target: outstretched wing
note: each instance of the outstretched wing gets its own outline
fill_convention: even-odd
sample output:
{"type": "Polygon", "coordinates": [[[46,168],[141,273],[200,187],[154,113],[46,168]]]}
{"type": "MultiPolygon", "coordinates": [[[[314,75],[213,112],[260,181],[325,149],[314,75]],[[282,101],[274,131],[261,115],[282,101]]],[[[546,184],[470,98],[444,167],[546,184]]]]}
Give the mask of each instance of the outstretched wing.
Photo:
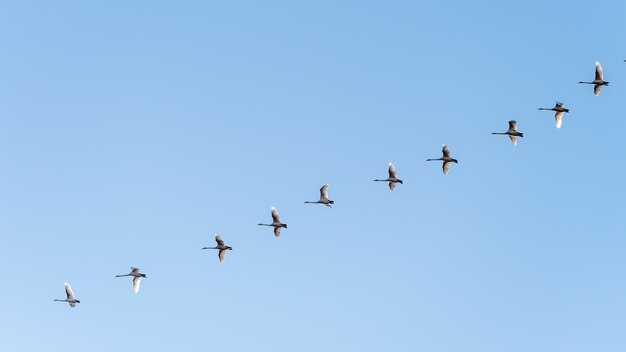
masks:
{"type": "Polygon", "coordinates": [[[140,271],[140,269],[139,268],[131,267],[131,273],[139,273],[140,271]]]}
{"type": "Polygon", "coordinates": [[[218,233],[215,237],[215,241],[217,242],[218,246],[222,246],[224,245],[224,241],[221,238],[219,234],[218,233]]]}
{"type": "Polygon", "coordinates": [[[394,166],[393,163],[390,162],[389,164],[389,168],[388,172],[389,174],[389,178],[396,178],[397,176],[397,174],[394,166]]]}
{"type": "Polygon", "coordinates": [[[595,85],[594,88],[594,95],[597,96],[600,94],[601,85],[595,85]]]}
{"type": "Polygon", "coordinates": [[[320,190],[320,197],[323,199],[328,199],[328,190],[329,184],[325,184],[320,190]]]}
{"type": "Polygon", "coordinates": [[[274,233],[276,237],[279,237],[281,232],[281,227],[274,227],[274,233]]]}
{"type": "Polygon", "coordinates": [[[516,122],[515,120],[511,120],[508,122],[509,126],[509,131],[516,131],[516,122]]]}
{"type": "Polygon", "coordinates": [[[66,293],[67,299],[70,300],[74,300],[75,298],[73,291],[70,285],[66,282],[64,285],[66,293]]]}
{"type": "Polygon", "coordinates": [[[443,158],[444,157],[450,157],[450,152],[447,146],[447,145],[444,144],[442,147],[443,158]]]}
{"type": "Polygon", "coordinates": [[[512,135],[508,135],[510,139],[514,146],[515,145],[516,147],[516,136],[512,135]]]}
{"type": "Polygon", "coordinates": [[[220,262],[223,262],[225,257],[226,251],[226,249],[220,249],[218,254],[220,262]]]}
{"type": "Polygon", "coordinates": [[[564,113],[562,112],[556,112],[555,116],[556,126],[557,128],[561,128],[563,116],[564,113]]]}
{"type": "Polygon", "coordinates": [[[393,191],[395,188],[396,183],[394,182],[389,182],[389,189],[393,191]]]}
{"type": "Polygon", "coordinates": [[[139,276],[133,278],[133,289],[135,294],[137,294],[139,290],[141,279],[141,277],[139,276]]]}
{"type": "Polygon", "coordinates": [[[445,161],[443,163],[442,169],[443,167],[443,173],[444,175],[448,173],[449,171],[451,162],[445,161]]]}
{"type": "Polygon", "coordinates": [[[601,64],[597,61],[596,60],[595,75],[595,80],[603,80],[603,72],[601,64]]]}
{"type": "Polygon", "coordinates": [[[278,213],[276,209],[277,208],[272,207],[271,210],[271,212],[274,224],[275,223],[280,223],[280,218],[278,213]]]}

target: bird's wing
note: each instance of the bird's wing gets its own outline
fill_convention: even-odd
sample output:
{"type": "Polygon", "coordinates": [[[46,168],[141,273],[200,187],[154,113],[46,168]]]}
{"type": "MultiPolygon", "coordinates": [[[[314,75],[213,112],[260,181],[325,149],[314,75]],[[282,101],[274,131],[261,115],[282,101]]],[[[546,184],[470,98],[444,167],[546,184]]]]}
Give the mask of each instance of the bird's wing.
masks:
{"type": "Polygon", "coordinates": [[[447,174],[450,168],[450,166],[451,162],[444,161],[442,166],[444,175],[447,174]]]}
{"type": "Polygon", "coordinates": [[[450,157],[450,152],[447,146],[448,145],[443,145],[442,148],[443,157],[450,157]]]}
{"type": "Polygon", "coordinates": [[[595,85],[594,88],[594,95],[597,96],[600,94],[601,85],[595,85]]]}
{"type": "Polygon", "coordinates": [[[281,227],[274,227],[274,233],[276,237],[279,237],[281,232],[281,227]]]}
{"type": "Polygon", "coordinates": [[[328,199],[328,190],[329,184],[325,184],[320,190],[320,197],[323,199],[328,199]]]}
{"type": "Polygon", "coordinates": [[[139,273],[140,271],[140,269],[135,267],[131,267],[131,273],[139,273]]]}
{"type": "Polygon", "coordinates": [[[558,102],[557,100],[555,107],[556,108],[563,108],[563,104],[564,105],[562,102],[558,102]]]}
{"type": "Polygon", "coordinates": [[[278,213],[276,209],[277,208],[272,207],[271,214],[272,214],[273,222],[278,223],[280,223],[280,218],[278,213]]]}
{"type": "Polygon", "coordinates": [[[141,277],[138,276],[133,278],[133,289],[135,294],[137,294],[139,290],[140,287],[141,277]]]}
{"type": "Polygon", "coordinates": [[[67,303],[71,306],[69,307],[75,308],[76,307],[76,303],[74,302],[69,302],[67,303]]]}
{"type": "Polygon", "coordinates": [[[389,182],[389,189],[393,191],[395,188],[395,182],[389,182]]]}
{"type": "Polygon", "coordinates": [[[388,172],[389,174],[389,178],[396,178],[397,176],[397,174],[394,166],[393,163],[390,162],[389,164],[389,168],[388,172]]]}
{"type": "Polygon", "coordinates": [[[220,249],[218,254],[220,262],[223,262],[225,257],[226,251],[226,249],[220,249]]]}
{"type": "Polygon", "coordinates": [[[64,285],[68,301],[69,300],[73,300],[75,298],[74,295],[73,291],[70,285],[66,282],[64,285]]]}
{"type": "Polygon", "coordinates": [[[224,241],[221,238],[219,234],[218,233],[215,237],[215,241],[217,242],[218,246],[222,246],[224,245],[224,241]]]}
{"type": "Polygon", "coordinates": [[[561,112],[556,112],[555,116],[556,126],[557,128],[561,128],[563,115],[565,113],[561,112]]]}
{"type": "Polygon", "coordinates": [[[511,141],[514,144],[512,145],[516,145],[516,136],[512,135],[509,135],[509,137],[511,141]]]}
{"type": "Polygon", "coordinates": [[[507,123],[509,123],[509,131],[516,131],[516,122],[515,120],[511,120],[507,123]]]}
{"type": "Polygon", "coordinates": [[[595,76],[595,80],[603,80],[603,72],[601,64],[597,61],[596,60],[595,76]]]}

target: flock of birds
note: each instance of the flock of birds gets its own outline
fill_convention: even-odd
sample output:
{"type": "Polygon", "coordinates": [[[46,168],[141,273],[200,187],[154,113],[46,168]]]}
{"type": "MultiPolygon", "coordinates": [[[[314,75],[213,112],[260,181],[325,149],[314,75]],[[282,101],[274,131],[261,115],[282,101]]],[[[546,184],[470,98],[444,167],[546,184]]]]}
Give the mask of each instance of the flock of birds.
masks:
{"type": "MultiPolygon", "coordinates": [[[[577,82],[580,84],[590,84],[594,86],[594,95],[598,97],[602,86],[608,86],[610,82],[604,81],[602,67],[600,63],[596,61],[595,68],[595,80],[587,82],[583,81],[577,82]]],[[[452,158],[449,148],[444,144],[442,147],[442,157],[438,158],[427,159],[426,161],[442,161],[443,175],[447,174],[452,163],[459,163],[456,159],[452,158]]],[[[276,237],[280,236],[282,228],[287,228],[287,224],[282,222],[276,208],[271,207],[272,223],[265,224],[260,222],[258,226],[266,226],[273,227],[273,232],[276,237]]],[[[509,127],[506,132],[493,132],[492,135],[507,135],[510,139],[513,145],[517,145],[517,137],[523,137],[523,133],[517,131],[517,123],[514,119],[508,122],[509,127]]],[[[388,178],[384,179],[378,179],[372,180],[378,182],[388,182],[389,189],[393,191],[398,183],[403,184],[402,180],[398,178],[394,165],[390,162],[388,168],[388,178]]],[[[554,107],[550,108],[540,108],[537,110],[547,110],[555,112],[555,120],[557,128],[561,128],[564,114],[569,112],[569,109],[565,108],[563,103],[557,101],[554,107]]],[[[141,272],[139,268],[131,267],[131,272],[127,274],[117,275],[114,277],[133,277],[133,293],[138,294],[140,285],[141,278],[146,278],[145,274],[141,272]]],[[[213,249],[218,250],[218,259],[223,263],[227,251],[233,248],[226,245],[219,234],[214,237],[217,244],[215,247],[203,247],[202,250],[209,249],[213,249]]],[[[335,201],[329,199],[328,192],[329,184],[326,184],[320,188],[320,198],[316,201],[306,201],[303,203],[312,204],[321,204],[331,208],[335,201]]],[[[53,301],[63,302],[67,302],[73,309],[80,300],[76,299],[72,289],[69,283],[65,282],[64,284],[66,295],[66,300],[56,299],[53,301]]]]}

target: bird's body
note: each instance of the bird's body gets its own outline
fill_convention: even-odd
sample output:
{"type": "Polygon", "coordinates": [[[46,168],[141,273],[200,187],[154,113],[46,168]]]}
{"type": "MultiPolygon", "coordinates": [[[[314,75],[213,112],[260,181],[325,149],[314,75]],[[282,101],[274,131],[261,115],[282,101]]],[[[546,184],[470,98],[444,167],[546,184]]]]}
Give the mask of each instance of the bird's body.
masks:
{"type": "Polygon", "coordinates": [[[516,138],[517,137],[523,137],[523,133],[517,131],[516,128],[516,122],[515,120],[511,120],[507,123],[509,123],[509,128],[506,132],[502,133],[494,132],[493,135],[508,135],[513,145],[517,145],[516,138]]]}
{"type": "Polygon", "coordinates": [[[219,234],[216,234],[215,239],[217,246],[215,247],[204,247],[201,249],[217,249],[219,250],[218,255],[220,262],[223,262],[225,258],[226,251],[228,250],[232,250],[232,247],[228,246],[225,245],[219,234]]]}
{"type": "Polygon", "coordinates": [[[402,180],[397,178],[397,174],[394,167],[393,163],[389,162],[389,166],[388,171],[389,177],[386,179],[376,179],[373,181],[388,182],[389,182],[389,186],[390,190],[394,190],[395,188],[396,183],[404,184],[402,180]]]}
{"type": "Polygon", "coordinates": [[[600,88],[603,86],[608,86],[609,82],[603,80],[603,70],[601,64],[597,61],[596,60],[595,73],[595,77],[594,81],[588,82],[580,81],[579,84],[590,84],[594,85],[594,96],[598,96],[600,92],[600,88]]]}
{"type": "Polygon", "coordinates": [[[139,268],[131,267],[131,272],[128,274],[120,275],[116,275],[116,277],[121,277],[132,276],[133,278],[133,290],[135,294],[137,294],[139,290],[141,279],[142,277],[147,278],[145,274],[141,273],[139,268]]]}
{"type": "Polygon", "coordinates": [[[271,213],[273,221],[271,224],[266,224],[260,223],[257,225],[262,226],[267,226],[274,227],[274,233],[276,237],[279,237],[281,232],[281,228],[287,228],[287,224],[285,224],[281,223],[280,217],[276,209],[277,208],[271,207],[271,213]]]}
{"type": "Polygon", "coordinates": [[[333,200],[329,200],[328,195],[328,190],[329,184],[325,184],[320,190],[320,199],[317,201],[305,201],[304,203],[318,204],[322,204],[331,207],[331,205],[335,203],[334,202],[333,200]]]}
{"type": "Polygon", "coordinates": [[[448,173],[451,163],[458,163],[458,160],[455,159],[451,157],[451,154],[446,144],[442,145],[442,152],[443,156],[441,158],[433,159],[428,159],[425,161],[443,161],[443,163],[442,167],[444,175],[448,173]]]}
{"type": "Polygon", "coordinates": [[[66,302],[68,303],[70,307],[75,308],[77,303],[80,303],[80,300],[75,299],[75,297],[72,289],[70,285],[66,282],[65,281],[64,286],[66,293],[66,299],[64,300],[55,299],[54,301],[62,302],[66,302]]]}
{"type": "Polygon", "coordinates": [[[561,129],[562,121],[564,113],[569,113],[569,109],[564,108],[564,104],[561,102],[556,101],[555,106],[552,108],[540,108],[537,110],[546,110],[555,111],[555,117],[556,127],[561,129]]]}

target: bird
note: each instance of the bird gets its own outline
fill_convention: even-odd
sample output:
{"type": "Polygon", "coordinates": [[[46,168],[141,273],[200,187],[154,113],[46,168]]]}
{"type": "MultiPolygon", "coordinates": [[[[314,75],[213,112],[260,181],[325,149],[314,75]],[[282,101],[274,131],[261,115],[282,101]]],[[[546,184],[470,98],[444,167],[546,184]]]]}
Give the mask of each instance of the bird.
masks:
{"type": "Polygon", "coordinates": [[[493,132],[492,135],[508,135],[513,145],[517,145],[516,138],[517,137],[523,137],[523,133],[517,131],[516,128],[516,122],[515,120],[511,120],[507,123],[509,124],[509,128],[506,132],[502,133],[493,132]]]}
{"type": "Polygon", "coordinates": [[[269,226],[274,227],[274,233],[276,237],[279,237],[281,232],[281,228],[287,228],[287,224],[281,223],[280,217],[275,207],[271,207],[271,213],[273,221],[271,224],[266,224],[260,223],[257,225],[262,226],[269,226]]]}
{"type": "Polygon", "coordinates": [[[331,207],[332,204],[334,204],[334,201],[328,199],[328,190],[329,184],[326,184],[320,188],[320,199],[317,201],[305,201],[304,203],[322,204],[331,207]]]}
{"type": "Polygon", "coordinates": [[[569,109],[564,108],[564,104],[561,102],[557,101],[554,107],[552,108],[540,108],[537,110],[549,110],[554,111],[556,112],[555,116],[556,126],[557,128],[561,128],[562,120],[564,112],[565,113],[569,113],[569,109]]]}
{"type": "Polygon", "coordinates": [[[132,276],[133,278],[133,290],[135,294],[137,294],[139,290],[141,278],[146,278],[145,274],[141,273],[139,268],[131,267],[131,271],[129,274],[121,275],[117,275],[114,277],[121,277],[132,276]]]}
{"type": "Polygon", "coordinates": [[[443,161],[443,165],[442,166],[444,175],[448,173],[451,163],[458,163],[457,159],[452,158],[450,152],[448,148],[444,143],[442,146],[442,151],[443,155],[441,158],[435,159],[428,159],[425,161],[443,161]]]}
{"type": "Polygon", "coordinates": [[[597,96],[599,95],[601,86],[605,85],[608,86],[609,82],[603,80],[603,72],[601,64],[597,61],[596,60],[595,67],[595,80],[591,82],[587,82],[581,81],[577,82],[580,84],[593,84],[594,86],[594,95],[597,96]]]}
{"type": "Polygon", "coordinates": [[[388,182],[389,182],[389,187],[392,192],[395,188],[396,183],[404,184],[402,180],[397,178],[397,174],[394,167],[393,163],[389,162],[389,167],[388,171],[389,177],[386,179],[376,179],[373,181],[388,182]]]}
{"type": "Polygon", "coordinates": [[[204,247],[201,249],[217,249],[219,250],[218,255],[220,262],[224,262],[225,255],[227,250],[232,250],[232,247],[228,246],[225,245],[219,234],[216,234],[215,239],[216,243],[217,241],[217,246],[215,247],[204,247]]]}
{"type": "Polygon", "coordinates": [[[75,297],[72,289],[68,282],[64,282],[64,286],[66,293],[67,298],[64,300],[55,299],[54,301],[63,302],[67,302],[72,308],[76,307],[76,303],[80,303],[80,300],[75,299],[75,297]]]}

